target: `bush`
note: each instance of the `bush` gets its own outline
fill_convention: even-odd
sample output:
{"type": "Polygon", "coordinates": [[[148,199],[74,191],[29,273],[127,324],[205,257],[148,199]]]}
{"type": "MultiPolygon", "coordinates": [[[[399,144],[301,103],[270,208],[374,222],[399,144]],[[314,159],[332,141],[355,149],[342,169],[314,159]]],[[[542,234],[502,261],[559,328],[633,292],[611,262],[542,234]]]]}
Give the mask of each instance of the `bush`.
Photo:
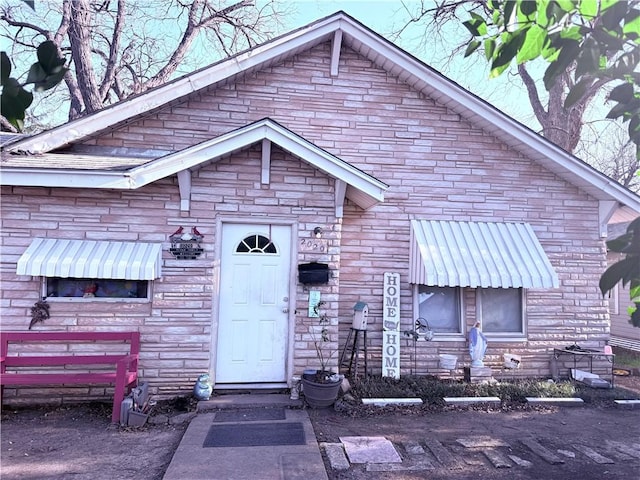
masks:
{"type": "Polygon", "coordinates": [[[443,405],[443,397],[477,397],[492,396],[499,397],[503,403],[526,403],[525,397],[541,397],[554,398],[575,396],[577,391],[575,385],[568,381],[556,383],[544,380],[520,380],[486,383],[471,383],[454,380],[442,380],[432,376],[407,376],[396,379],[371,376],[354,382],[352,394],[358,399],[367,398],[421,398],[427,405],[443,405]]]}

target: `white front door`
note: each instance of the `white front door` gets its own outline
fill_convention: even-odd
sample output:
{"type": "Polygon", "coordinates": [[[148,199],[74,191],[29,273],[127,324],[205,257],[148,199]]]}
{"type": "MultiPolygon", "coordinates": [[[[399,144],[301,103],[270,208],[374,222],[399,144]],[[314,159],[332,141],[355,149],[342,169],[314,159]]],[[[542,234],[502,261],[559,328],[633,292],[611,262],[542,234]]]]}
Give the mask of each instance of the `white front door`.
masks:
{"type": "Polygon", "coordinates": [[[215,384],[282,383],[286,381],[287,347],[288,343],[290,258],[291,254],[291,227],[280,225],[258,225],[225,223],[222,228],[221,265],[219,306],[215,377],[215,384]]]}

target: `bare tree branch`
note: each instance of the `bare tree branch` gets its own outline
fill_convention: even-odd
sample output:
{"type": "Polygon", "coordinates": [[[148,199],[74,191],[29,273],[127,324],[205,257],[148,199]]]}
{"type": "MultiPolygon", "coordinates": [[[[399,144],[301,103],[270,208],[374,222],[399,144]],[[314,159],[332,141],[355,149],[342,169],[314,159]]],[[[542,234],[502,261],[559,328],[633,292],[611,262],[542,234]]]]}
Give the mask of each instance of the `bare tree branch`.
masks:
{"type": "Polygon", "coordinates": [[[118,0],[117,7],[117,13],[114,28],[109,57],[106,61],[106,68],[104,74],[103,79],[99,88],[99,95],[100,99],[104,99],[114,80],[116,69],[118,51],[120,47],[120,43],[125,22],[125,4],[124,0],[118,0]]]}
{"type": "Polygon", "coordinates": [[[4,116],[0,115],[0,130],[4,132],[18,133],[18,131],[4,116]]]}
{"type": "Polygon", "coordinates": [[[24,45],[23,51],[34,49],[44,39],[52,39],[61,52],[70,52],[70,71],[64,79],[69,92],[58,96],[69,102],[69,120],[94,111],[134,93],[138,93],[167,82],[174,75],[192,70],[212,61],[212,55],[230,55],[242,48],[255,44],[257,39],[269,38],[281,24],[280,16],[288,7],[277,0],[263,0],[258,8],[253,0],[236,0],[229,5],[228,0],[147,0],[140,2],[128,0],[40,0],[37,13],[23,6],[0,7],[0,18],[8,20],[0,23],[0,34],[11,41],[14,46],[24,45]],[[211,41],[204,51],[196,51],[194,47],[200,36],[211,41]],[[136,28],[125,28],[125,20],[136,28]]]}
{"type": "Polygon", "coordinates": [[[91,38],[90,34],[93,17],[88,0],[71,0],[71,20],[69,28],[69,36],[73,61],[75,66],[75,73],[79,84],[83,86],[81,90],[83,103],[86,113],[91,113],[100,110],[103,106],[94,74],[91,56],[91,38]]]}

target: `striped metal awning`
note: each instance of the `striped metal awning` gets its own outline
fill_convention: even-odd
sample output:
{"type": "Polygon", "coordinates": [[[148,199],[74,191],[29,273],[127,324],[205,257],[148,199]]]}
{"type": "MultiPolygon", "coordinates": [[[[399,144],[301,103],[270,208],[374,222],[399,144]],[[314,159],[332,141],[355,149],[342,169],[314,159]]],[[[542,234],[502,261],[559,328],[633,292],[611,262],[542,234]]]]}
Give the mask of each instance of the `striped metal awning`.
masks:
{"type": "Polygon", "coordinates": [[[452,286],[490,288],[556,288],[560,285],[557,275],[530,225],[523,223],[503,223],[411,220],[410,283],[434,286],[452,286]]]}
{"type": "Polygon", "coordinates": [[[35,238],[17,262],[17,274],[50,277],[75,278],[101,278],[135,280],[152,280],[161,277],[161,264],[162,244],[151,243],[55,239],[35,238]]]}

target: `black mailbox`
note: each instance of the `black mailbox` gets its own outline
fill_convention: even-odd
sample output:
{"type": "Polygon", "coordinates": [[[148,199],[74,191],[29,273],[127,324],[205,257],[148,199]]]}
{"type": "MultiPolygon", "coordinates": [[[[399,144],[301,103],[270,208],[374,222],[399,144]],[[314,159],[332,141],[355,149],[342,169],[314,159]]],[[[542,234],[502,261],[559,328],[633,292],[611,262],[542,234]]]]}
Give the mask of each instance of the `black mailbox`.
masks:
{"type": "Polygon", "coordinates": [[[329,277],[329,271],[328,264],[313,262],[309,263],[298,265],[298,278],[300,283],[305,284],[321,284],[328,283],[329,277]]]}

